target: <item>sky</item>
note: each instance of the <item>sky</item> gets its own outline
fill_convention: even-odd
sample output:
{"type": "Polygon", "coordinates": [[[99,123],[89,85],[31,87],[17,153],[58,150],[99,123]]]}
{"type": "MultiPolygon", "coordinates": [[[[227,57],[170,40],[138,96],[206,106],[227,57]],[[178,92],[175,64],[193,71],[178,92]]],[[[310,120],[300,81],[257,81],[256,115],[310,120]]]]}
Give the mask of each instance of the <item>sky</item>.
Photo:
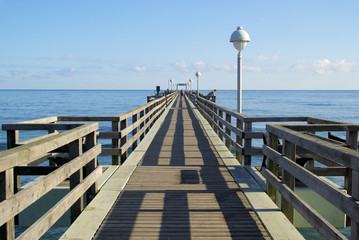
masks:
{"type": "Polygon", "coordinates": [[[237,89],[237,51],[229,41],[231,34],[240,25],[248,32],[251,40],[242,52],[243,60],[243,90],[300,89],[359,90],[359,1],[315,0],[285,0],[255,0],[251,1],[233,0],[176,0],[96,0],[52,0],[0,0],[0,89],[154,89],[158,85],[163,89],[167,89],[170,78],[176,83],[185,83],[193,79],[193,88],[196,88],[195,71],[201,71],[200,89],[237,89]]]}

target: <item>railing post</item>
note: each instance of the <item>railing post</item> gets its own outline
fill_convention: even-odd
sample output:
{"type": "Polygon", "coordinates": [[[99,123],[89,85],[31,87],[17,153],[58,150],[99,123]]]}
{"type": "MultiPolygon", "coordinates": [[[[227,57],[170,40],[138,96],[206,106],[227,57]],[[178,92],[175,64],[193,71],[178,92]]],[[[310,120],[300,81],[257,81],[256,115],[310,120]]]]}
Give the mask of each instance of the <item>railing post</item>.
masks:
{"type": "Polygon", "coordinates": [[[214,131],[217,135],[218,133],[217,126],[215,125],[218,125],[218,120],[217,122],[216,117],[218,114],[218,109],[214,106],[212,104],[213,112],[213,117],[212,117],[215,123],[213,126],[214,131]]]}
{"type": "MultiPolygon", "coordinates": [[[[244,142],[244,165],[251,165],[251,155],[247,153],[251,150],[252,146],[252,139],[250,138],[246,139],[245,137],[244,142]]],[[[252,132],[252,122],[245,122],[244,131],[244,133],[252,132]]]]}
{"type": "MultiPolygon", "coordinates": [[[[14,194],[14,172],[13,168],[0,173],[0,202],[9,198],[13,196],[14,194]]],[[[10,220],[2,226],[0,228],[0,239],[15,239],[15,225],[14,218],[10,220]]]]}
{"type": "MultiPolygon", "coordinates": [[[[288,158],[295,162],[296,148],[295,144],[292,143],[286,140],[284,140],[283,147],[283,154],[288,158]]],[[[281,208],[283,212],[289,220],[293,223],[294,217],[294,210],[292,205],[283,197],[281,197],[281,208]]],[[[282,179],[283,183],[287,185],[290,189],[294,191],[295,187],[295,177],[294,177],[284,169],[282,169],[282,179]]]]}
{"type": "MultiPolygon", "coordinates": [[[[279,147],[278,144],[279,140],[277,136],[271,133],[269,133],[267,145],[276,151],[278,151],[279,147]]],[[[269,158],[267,158],[267,166],[268,170],[272,172],[275,176],[278,176],[278,165],[273,161],[269,158]]],[[[273,202],[277,203],[277,199],[276,190],[271,184],[267,182],[267,192],[268,196],[272,199],[273,202]]]]}
{"type": "MultiPolygon", "coordinates": [[[[136,114],[132,116],[132,124],[133,124],[137,121],[138,113],[136,113],[136,114]]],[[[138,142],[137,138],[132,145],[132,151],[135,150],[136,146],[137,147],[138,142]]],[[[134,137],[137,132],[138,128],[136,126],[132,132],[132,137],[134,137]]]]}
{"type": "MultiPolygon", "coordinates": [[[[223,111],[219,109],[218,116],[219,114],[219,117],[223,119],[223,111]]],[[[222,135],[221,131],[219,131],[219,137],[223,142],[223,133],[222,135]]],[[[219,124],[219,128],[223,129],[223,123],[219,121],[218,126],[219,124]]]]}
{"type": "MultiPolygon", "coordinates": [[[[149,120],[149,116],[147,116],[147,115],[150,110],[150,109],[148,106],[145,110],[145,115],[146,117],[145,124],[147,124],[149,120]]],[[[149,127],[147,127],[145,131],[146,135],[148,133],[149,129],[149,127]]]]}
{"type": "MultiPolygon", "coordinates": [[[[128,154],[127,149],[126,151],[122,153],[122,151],[120,152],[121,156],[121,165],[127,158],[128,154]]],[[[127,119],[125,119],[120,122],[120,130],[122,131],[123,129],[127,128],[127,119]]],[[[120,146],[121,148],[127,141],[127,135],[121,137],[120,146]]]]}
{"type": "MultiPolygon", "coordinates": [[[[242,166],[243,163],[242,158],[242,150],[240,153],[237,149],[236,152],[236,158],[242,166]]],[[[236,126],[239,130],[243,131],[243,121],[242,121],[237,118],[236,122],[236,126]]],[[[236,143],[240,145],[242,148],[243,146],[243,140],[242,136],[236,135],[236,143]]]]}
{"type": "MultiPolygon", "coordinates": [[[[112,132],[114,132],[118,133],[119,131],[119,122],[118,120],[116,121],[112,121],[112,132]]],[[[116,139],[112,139],[112,148],[115,149],[119,149],[119,140],[117,137],[116,139]]],[[[112,165],[119,165],[119,156],[117,155],[112,155],[112,165]]]]}
{"type": "MultiPolygon", "coordinates": [[[[95,146],[97,142],[96,136],[96,132],[92,132],[86,136],[86,140],[83,148],[85,152],[89,150],[95,146]]],[[[97,166],[97,157],[93,159],[85,166],[85,170],[84,177],[85,178],[94,171],[97,166]]],[[[87,191],[86,194],[86,204],[89,204],[91,201],[95,196],[97,191],[97,186],[95,182],[87,191]]]]}
{"type": "MultiPolygon", "coordinates": [[[[226,114],[226,120],[230,125],[231,123],[231,115],[227,113],[226,114]]],[[[231,151],[231,146],[230,142],[226,139],[225,144],[227,148],[231,151]]],[[[231,132],[230,128],[226,127],[225,130],[226,134],[230,135],[228,136],[231,137],[231,132]]]]}
{"type": "MultiPolygon", "coordinates": [[[[140,113],[140,120],[141,118],[141,121],[144,116],[144,111],[143,109],[140,113]]],[[[140,129],[141,131],[144,126],[144,123],[143,121],[140,125],[140,129]]],[[[142,141],[144,137],[144,132],[143,132],[140,137],[140,141],[142,141]]]]}
{"type": "MultiPolygon", "coordinates": [[[[69,160],[71,160],[81,155],[82,153],[82,139],[77,139],[69,144],[69,160]]],[[[83,196],[81,196],[71,207],[71,223],[73,223],[80,214],[83,209],[84,205],[83,204],[83,196]]],[[[83,172],[81,167],[79,170],[78,170],[70,176],[70,191],[74,189],[83,179],[83,172]]]]}
{"type": "MultiPolygon", "coordinates": [[[[349,169],[350,172],[348,177],[345,178],[345,187],[347,190],[348,194],[352,195],[353,199],[359,200],[359,172],[351,169],[349,169]],[[351,179],[347,178],[351,177],[351,179]]],[[[358,150],[358,132],[356,131],[347,131],[346,134],[346,142],[349,146],[351,149],[358,150]]],[[[359,225],[358,223],[351,220],[351,239],[355,240],[359,240],[359,225]]]]}

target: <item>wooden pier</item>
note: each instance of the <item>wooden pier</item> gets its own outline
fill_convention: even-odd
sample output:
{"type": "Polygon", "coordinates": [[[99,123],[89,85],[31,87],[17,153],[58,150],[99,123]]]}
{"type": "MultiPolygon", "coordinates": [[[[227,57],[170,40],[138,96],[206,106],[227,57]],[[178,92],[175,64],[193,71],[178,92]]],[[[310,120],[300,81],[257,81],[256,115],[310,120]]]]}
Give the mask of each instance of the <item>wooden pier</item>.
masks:
{"type": "Polygon", "coordinates": [[[16,239],[38,239],[69,209],[73,223],[60,239],[304,239],[292,224],[294,208],[327,239],[347,239],[342,234],[294,192],[297,183],[293,179],[299,179],[346,214],[352,225],[352,239],[357,239],[357,225],[359,220],[358,187],[358,125],[310,117],[290,117],[252,118],[230,110],[203,98],[197,99],[194,106],[194,96],[189,93],[183,97],[171,93],[128,112],[115,116],[77,117],[53,117],[3,125],[8,135],[8,147],[12,149],[0,153],[1,191],[0,207],[1,219],[0,239],[14,239],[14,220],[19,213],[70,176],[70,192],[16,239]],[[49,134],[24,142],[18,142],[19,130],[46,130],[49,134]],[[318,176],[342,176],[346,179],[345,192],[324,182],[318,176]],[[343,131],[347,133],[344,143],[320,137],[314,134],[321,131],[343,131]],[[295,124],[267,125],[268,133],[252,131],[252,124],[257,122],[305,122],[310,124],[295,124]],[[20,175],[43,175],[35,183],[18,192],[20,175]],[[265,154],[263,173],[266,178],[251,164],[252,156],[265,154]],[[96,160],[99,155],[112,156],[112,167],[99,167],[96,160]],[[112,132],[98,132],[98,124],[89,122],[109,122],[112,132]],[[264,139],[264,149],[253,147],[252,139],[264,139]],[[96,139],[108,139],[111,143],[111,148],[102,148],[96,139]],[[53,166],[34,167],[39,163],[47,161],[53,166]],[[278,193],[281,198],[281,209],[277,207],[278,193]],[[322,167],[314,166],[315,160],[326,166],[322,167]],[[51,162],[57,155],[61,164],[51,162]],[[82,123],[60,123],[61,121],[82,123]]]}

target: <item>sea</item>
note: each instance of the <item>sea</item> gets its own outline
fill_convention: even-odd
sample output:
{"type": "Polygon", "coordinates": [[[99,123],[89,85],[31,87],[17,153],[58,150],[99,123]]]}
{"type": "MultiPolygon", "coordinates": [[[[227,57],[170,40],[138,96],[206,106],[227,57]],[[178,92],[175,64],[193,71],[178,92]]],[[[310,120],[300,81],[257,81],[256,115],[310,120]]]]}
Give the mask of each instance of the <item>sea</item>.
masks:
{"type": "MultiPolygon", "coordinates": [[[[153,90],[0,90],[0,124],[22,121],[51,116],[111,116],[123,113],[142,105],[147,102],[146,96],[155,94],[153,90]]],[[[243,114],[252,117],[287,116],[311,116],[359,124],[359,90],[353,90],[244,90],[242,102],[243,106],[243,114]]],[[[236,111],[237,101],[236,90],[216,90],[216,102],[221,105],[236,111]]],[[[41,239],[58,239],[67,228],[51,228],[41,239]]],[[[306,239],[322,239],[316,231],[311,229],[299,229],[306,239]]],[[[20,142],[43,134],[38,131],[30,132],[20,132],[20,142]]],[[[6,150],[6,131],[0,131],[0,151],[6,150]]],[[[253,125],[253,131],[262,131],[266,128],[264,123],[258,123],[253,125]]],[[[262,157],[253,157],[252,165],[260,165],[262,157]]],[[[350,228],[340,229],[345,235],[350,236],[350,228]]],[[[339,185],[343,185],[343,180],[339,178],[331,178],[339,185]]],[[[100,164],[109,164],[109,159],[101,159],[100,164]]],[[[24,228],[16,227],[17,235],[24,231],[24,228]]],[[[254,141],[254,146],[261,147],[262,141],[254,141]]],[[[110,129],[110,126],[100,125],[101,130],[110,129]]],[[[199,91],[206,94],[214,89],[199,91]]],[[[21,180],[25,182],[32,180],[25,178],[21,180]]],[[[345,136],[339,134],[340,138],[345,136]]]]}

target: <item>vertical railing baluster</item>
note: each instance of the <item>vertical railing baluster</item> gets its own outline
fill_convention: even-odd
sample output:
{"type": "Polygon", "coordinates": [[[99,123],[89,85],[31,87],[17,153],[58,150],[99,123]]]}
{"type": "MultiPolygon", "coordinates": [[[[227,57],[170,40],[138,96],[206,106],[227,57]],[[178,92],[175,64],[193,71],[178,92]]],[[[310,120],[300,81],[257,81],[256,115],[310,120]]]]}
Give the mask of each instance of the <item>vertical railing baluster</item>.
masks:
{"type": "MultiPolygon", "coordinates": [[[[347,193],[351,195],[354,199],[359,200],[359,172],[351,169],[349,169],[349,178],[351,174],[351,179],[349,180],[346,176],[345,187],[347,189],[347,193]]],[[[358,131],[347,131],[346,134],[346,142],[350,148],[354,150],[358,150],[358,131]]],[[[351,239],[355,239],[355,240],[359,239],[359,224],[351,219],[351,239]]]]}
{"type": "MultiPolygon", "coordinates": [[[[219,117],[223,119],[223,112],[220,108],[218,113],[219,117]]],[[[221,131],[219,131],[219,137],[223,143],[223,133],[222,135],[221,131]]],[[[220,129],[223,129],[223,123],[219,121],[219,123],[218,124],[220,129]]]]}
{"type": "MultiPolygon", "coordinates": [[[[69,160],[70,160],[74,159],[82,154],[82,139],[77,139],[69,144],[69,160]]],[[[84,205],[83,204],[83,197],[82,195],[71,207],[71,223],[73,223],[80,214],[83,209],[84,205]]],[[[82,182],[83,178],[83,171],[81,167],[79,170],[74,173],[70,176],[70,191],[72,191],[78,184],[82,182]]]]}
{"type": "MultiPolygon", "coordinates": [[[[128,155],[128,151],[126,150],[124,151],[120,150],[121,157],[120,160],[121,158],[121,164],[127,159],[128,155]]],[[[120,129],[121,131],[127,128],[127,118],[120,121],[120,129]]],[[[121,150],[121,147],[125,144],[126,144],[128,136],[127,137],[127,133],[125,136],[121,136],[120,144],[120,148],[121,150]]]]}
{"type": "MultiPolygon", "coordinates": [[[[242,166],[243,162],[242,157],[242,152],[244,151],[240,151],[236,150],[236,158],[242,166]]],[[[241,130],[242,132],[243,130],[243,121],[241,121],[241,120],[237,118],[236,121],[236,125],[237,129],[241,130]]],[[[242,135],[236,135],[236,143],[240,145],[242,148],[243,146],[243,140],[242,135]]]]}
{"type": "MultiPolygon", "coordinates": [[[[89,150],[95,146],[97,142],[96,136],[96,132],[92,132],[86,136],[86,140],[83,148],[84,152],[85,152],[89,150]]],[[[85,178],[94,171],[97,166],[97,157],[93,159],[87,164],[86,163],[84,177],[85,178]]],[[[86,194],[86,204],[89,204],[93,198],[94,198],[97,191],[97,186],[95,182],[87,191],[86,194]]]]}
{"type": "MultiPolygon", "coordinates": [[[[115,121],[112,121],[112,132],[115,133],[119,133],[119,120],[115,121]]],[[[118,149],[119,151],[119,138],[115,138],[113,139],[112,140],[112,148],[114,149],[118,149]]],[[[119,156],[117,155],[112,155],[112,165],[119,165],[119,156]]]]}
{"type": "MultiPolygon", "coordinates": [[[[137,113],[133,115],[132,118],[132,124],[133,124],[137,121],[138,113],[137,113]]],[[[138,142],[137,137],[134,141],[134,143],[132,145],[132,152],[137,146],[138,142]]],[[[132,139],[137,133],[138,127],[135,127],[132,132],[132,139]]]]}
{"type": "MultiPolygon", "coordinates": [[[[251,154],[249,153],[252,147],[252,139],[250,138],[245,138],[244,141],[244,165],[251,165],[251,154]]],[[[244,133],[247,133],[252,132],[252,122],[245,122],[244,127],[244,133]]]]}
{"type": "MultiPolygon", "coordinates": [[[[142,118],[144,117],[144,111],[143,109],[140,113],[140,119],[143,120],[142,118]]],[[[140,130],[142,130],[144,126],[144,122],[143,121],[140,125],[140,130]]],[[[142,141],[144,137],[144,132],[143,132],[140,137],[140,141],[142,141]]]]}
{"type": "MultiPolygon", "coordinates": [[[[271,133],[269,133],[267,141],[267,143],[266,143],[268,146],[276,151],[279,151],[279,146],[278,141],[279,143],[279,138],[275,135],[271,133]]],[[[278,166],[274,161],[269,158],[267,158],[267,164],[266,164],[269,171],[270,171],[276,176],[278,176],[278,166]]],[[[267,193],[272,200],[277,204],[277,197],[276,190],[271,184],[267,182],[267,193]]]]}
{"type": "MultiPolygon", "coordinates": [[[[226,120],[228,124],[231,124],[231,115],[227,113],[226,114],[226,120]]],[[[230,137],[231,137],[231,131],[229,127],[226,127],[225,130],[226,134],[230,137]]],[[[226,138],[225,143],[226,147],[231,151],[231,145],[230,143],[226,138]]]]}
{"type": "MultiPolygon", "coordinates": [[[[281,209],[288,219],[293,223],[294,219],[294,210],[292,204],[291,204],[283,197],[281,197],[281,209]]],[[[283,147],[283,153],[285,156],[293,161],[295,161],[296,151],[296,145],[286,140],[284,140],[283,147]]],[[[282,170],[282,179],[283,183],[287,185],[290,189],[294,191],[295,187],[295,177],[293,177],[290,173],[283,169],[282,170]]]]}
{"type": "MultiPolygon", "coordinates": [[[[0,173],[0,202],[9,198],[13,196],[14,194],[14,169],[12,168],[0,173]]],[[[2,226],[0,228],[0,239],[15,239],[15,223],[14,218],[12,218],[2,226]]]]}

